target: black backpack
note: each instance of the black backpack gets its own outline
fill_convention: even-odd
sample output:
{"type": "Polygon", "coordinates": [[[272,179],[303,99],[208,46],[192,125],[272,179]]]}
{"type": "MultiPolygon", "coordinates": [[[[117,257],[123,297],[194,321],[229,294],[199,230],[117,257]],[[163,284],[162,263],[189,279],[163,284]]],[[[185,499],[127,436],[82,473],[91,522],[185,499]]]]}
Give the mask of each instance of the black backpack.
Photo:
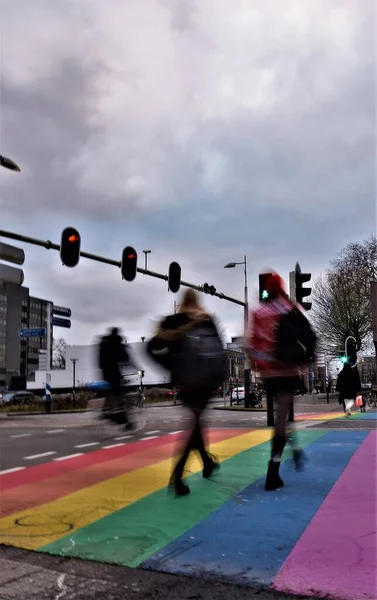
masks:
{"type": "Polygon", "coordinates": [[[224,381],[226,369],[226,357],[222,342],[215,328],[207,324],[198,324],[188,331],[180,344],[179,354],[177,360],[175,377],[177,384],[186,389],[199,388],[211,388],[217,386],[224,381]]]}
{"type": "Polygon", "coordinates": [[[316,336],[306,316],[298,309],[294,308],[280,318],[277,328],[275,347],[275,357],[280,362],[299,366],[307,364],[313,359],[316,345],[316,336]]]}

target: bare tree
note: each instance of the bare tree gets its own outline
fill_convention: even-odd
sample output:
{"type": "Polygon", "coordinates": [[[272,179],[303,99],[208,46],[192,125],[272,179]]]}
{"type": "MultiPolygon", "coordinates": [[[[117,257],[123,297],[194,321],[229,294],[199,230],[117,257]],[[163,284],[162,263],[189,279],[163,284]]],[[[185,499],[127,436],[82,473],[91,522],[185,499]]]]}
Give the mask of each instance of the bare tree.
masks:
{"type": "Polygon", "coordinates": [[[63,338],[53,339],[53,356],[52,365],[53,369],[65,369],[66,363],[66,346],[67,346],[66,342],[63,338]]]}
{"type": "Polygon", "coordinates": [[[370,282],[377,279],[377,237],[373,236],[362,244],[353,243],[344,248],[340,254],[332,261],[328,270],[315,284],[312,296],[313,300],[313,321],[319,334],[320,347],[328,349],[331,355],[344,348],[344,343],[349,334],[354,336],[360,349],[368,345],[372,330],[372,321],[370,287],[370,282]]]}

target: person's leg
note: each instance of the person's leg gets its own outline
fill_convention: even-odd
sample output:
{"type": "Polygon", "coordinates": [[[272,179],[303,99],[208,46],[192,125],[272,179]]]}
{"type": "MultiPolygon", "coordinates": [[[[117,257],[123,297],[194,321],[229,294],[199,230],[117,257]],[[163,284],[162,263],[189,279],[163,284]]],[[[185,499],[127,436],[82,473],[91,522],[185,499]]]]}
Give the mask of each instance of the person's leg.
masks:
{"type": "Polygon", "coordinates": [[[273,491],[283,486],[284,483],[279,474],[280,465],[282,456],[286,441],[286,423],[290,408],[293,401],[293,391],[284,391],[284,381],[276,379],[274,382],[269,382],[270,392],[273,393],[276,406],[275,424],[275,428],[271,446],[271,458],[268,466],[268,470],[265,483],[265,491],[273,491]]]}

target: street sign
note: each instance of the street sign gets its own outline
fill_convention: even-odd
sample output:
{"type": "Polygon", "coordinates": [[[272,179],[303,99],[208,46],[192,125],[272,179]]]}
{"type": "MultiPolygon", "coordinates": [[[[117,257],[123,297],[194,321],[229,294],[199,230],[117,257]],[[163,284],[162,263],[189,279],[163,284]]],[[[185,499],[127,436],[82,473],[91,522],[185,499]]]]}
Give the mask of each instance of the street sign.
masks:
{"type": "Polygon", "coordinates": [[[0,259],[19,265],[23,265],[25,259],[25,255],[24,250],[4,243],[0,241],[0,259]]]}
{"type": "Polygon", "coordinates": [[[0,263],[0,280],[3,280],[7,282],[13,283],[17,285],[22,285],[24,280],[24,274],[22,270],[0,263]]]}
{"type": "Polygon", "coordinates": [[[66,317],[71,317],[71,309],[59,306],[55,306],[55,304],[52,308],[52,314],[54,315],[58,315],[66,317]]]}
{"type": "Polygon", "coordinates": [[[71,321],[66,319],[63,319],[52,317],[52,326],[62,327],[66,328],[70,328],[71,326],[71,321]]]}
{"type": "Polygon", "coordinates": [[[42,337],[46,336],[47,332],[47,328],[27,328],[23,329],[19,329],[19,337],[22,338],[38,337],[42,337]]]}

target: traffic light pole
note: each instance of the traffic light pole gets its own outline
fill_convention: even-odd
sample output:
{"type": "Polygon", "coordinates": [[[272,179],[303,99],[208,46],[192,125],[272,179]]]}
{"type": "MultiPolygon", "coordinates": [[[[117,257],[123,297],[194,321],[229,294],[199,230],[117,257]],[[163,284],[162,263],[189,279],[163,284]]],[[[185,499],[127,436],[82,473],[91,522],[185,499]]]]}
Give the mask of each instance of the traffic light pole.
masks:
{"type": "MultiPolygon", "coordinates": [[[[60,245],[53,243],[48,240],[46,241],[10,232],[4,230],[0,230],[0,237],[6,238],[29,244],[38,246],[53,250],[60,251],[60,245]]],[[[87,259],[121,268],[121,262],[98,255],[93,254],[80,250],[80,256],[87,259]]],[[[166,275],[145,269],[137,268],[137,272],[159,279],[166,281],[168,281],[168,275],[166,275]]],[[[228,296],[222,293],[216,292],[212,295],[224,300],[245,307],[245,302],[239,300],[228,296]]],[[[181,281],[181,285],[195,290],[203,293],[203,286],[199,286],[185,281],[181,281]]]]}

